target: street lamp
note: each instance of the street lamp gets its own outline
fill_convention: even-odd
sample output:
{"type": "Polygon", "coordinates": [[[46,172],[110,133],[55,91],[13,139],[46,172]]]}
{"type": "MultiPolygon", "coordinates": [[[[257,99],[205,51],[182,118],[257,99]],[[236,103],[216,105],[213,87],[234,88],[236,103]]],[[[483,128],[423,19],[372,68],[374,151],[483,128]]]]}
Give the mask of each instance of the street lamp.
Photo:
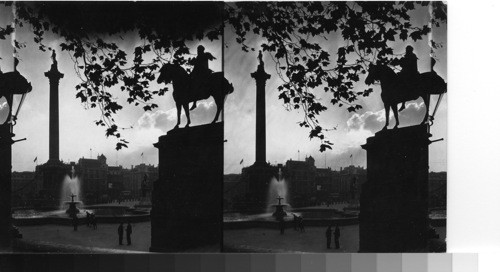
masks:
{"type": "Polygon", "coordinates": [[[0,124],[0,245],[9,246],[13,231],[11,221],[12,212],[11,209],[11,193],[12,147],[12,143],[26,139],[14,140],[13,126],[16,124],[17,116],[24,101],[26,94],[32,90],[31,83],[16,70],[12,72],[3,73],[0,69],[0,97],[5,97],[7,103],[8,111],[6,120],[0,124]],[[14,95],[22,95],[18,101],[17,109],[13,111],[14,95]]]}

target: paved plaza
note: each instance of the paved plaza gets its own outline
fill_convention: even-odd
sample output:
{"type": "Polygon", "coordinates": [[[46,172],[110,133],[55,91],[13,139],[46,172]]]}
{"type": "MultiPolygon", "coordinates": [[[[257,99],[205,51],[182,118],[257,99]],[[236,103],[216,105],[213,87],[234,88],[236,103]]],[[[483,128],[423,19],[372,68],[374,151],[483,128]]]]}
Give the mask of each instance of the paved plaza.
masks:
{"type": "MultiPolygon", "coordinates": [[[[341,226],[340,229],[341,234],[340,239],[340,249],[334,249],[334,242],[332,236],[332,249],[326,249],[326,236],[325,238],[326,227],[307,227],[305,232],[301,233],[290,228],[286,229],[284,235],[281,235],[278,229],[253,228],[249,229],[233,230],[225,230],[223,234],[224,238],[224,246],[227,251],[254,252],[343,252],[354,253],[358,252],[359,246],[359,225],[352,225],[348,226],[341,226]]],[[[446,227],[438,227],[436,230],[442,240],[445,237],[446,227]]]]}
{"type": "Polygon", "coordinates": [[[126,236],[123,237],[123,245],[119,245],[118,240],[118,231],[117,233],[118,224],[98,224],[96,230],[81,224],[76,232],[73,230],[73,226],[55,225],[29,226],[18,227],[23,235],[23,240],[39,241],[44,242],[49,242],[58,244],[87,247],[92,247],[123,250],[142,251],[149,251],[151,235],[151,231],[150,222],[143,222],[141,223],[131,223],[132,227],[132,232],[131,239],[132,243],[130,246],[126,245],[126,236]]]}

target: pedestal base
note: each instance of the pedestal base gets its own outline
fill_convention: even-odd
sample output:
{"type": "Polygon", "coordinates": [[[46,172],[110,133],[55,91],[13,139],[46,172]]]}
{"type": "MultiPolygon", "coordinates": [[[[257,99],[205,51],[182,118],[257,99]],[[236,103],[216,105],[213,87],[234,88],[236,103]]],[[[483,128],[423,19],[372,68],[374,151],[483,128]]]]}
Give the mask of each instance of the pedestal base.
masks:
{"type": "Polygon", "coordinates": [[[267,199],[270,183],[272,178],[278,176],[278,168],[267,163],[263,162],[255,162],[253,165],[243,169],[242,172],[242,180],[248,184],[248,194],[247,196],[249,201],[248,206],[244,210],[253,211],[257,211],[261,212],[266,210],[268,207],[267,199]]]}
{"type": "Polygon", "coordinates": [[[428,215],[428,148],[430,135],[426,126],[415,126],[392,130],[387,130],[376,133],[374,137],[367,138],[367,142],[363,147],[367,152],[367,181],[362,188],[359,220],[360,244],[360,252],[412,252],[425,251],[427,243],[428,215]]]}
{"type": "Polygon", "coordinates": [[[152,193],[151,228],[151,251],[162,252],[172,252],[209,245],[219,244],[221,240],[222,205],[223,167],[223,123],[213,124],[172,130],[166,135],[160,137],[158,143],[154,145],[159,149],[159,179],[154,185],[152,193]]]}

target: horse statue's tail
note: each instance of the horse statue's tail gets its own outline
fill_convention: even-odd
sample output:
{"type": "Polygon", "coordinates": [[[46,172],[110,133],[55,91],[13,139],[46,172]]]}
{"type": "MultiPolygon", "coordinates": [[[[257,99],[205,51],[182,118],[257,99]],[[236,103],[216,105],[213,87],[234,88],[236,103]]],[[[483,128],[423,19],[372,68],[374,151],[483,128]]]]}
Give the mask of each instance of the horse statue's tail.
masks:
{"type": "Polygon", "coordinates": [[[226,83],[227,83],[225,87],[227,88],[227,90],[226,94],[230,94],[233,93],[234,89],[234,87],[232,83],[229,83],[226,79],[226,83]]]}

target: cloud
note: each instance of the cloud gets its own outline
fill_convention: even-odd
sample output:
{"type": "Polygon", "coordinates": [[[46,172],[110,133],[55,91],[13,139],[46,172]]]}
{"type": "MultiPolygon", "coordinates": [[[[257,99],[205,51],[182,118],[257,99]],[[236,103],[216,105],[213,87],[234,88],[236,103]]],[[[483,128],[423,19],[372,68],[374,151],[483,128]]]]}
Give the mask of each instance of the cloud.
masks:
{"type": "MultiPolygon", "coordinates": [[[[154,112],[144,112],[137,122],[140,129],[148,129],[153,128],[163,130],[170,130],[176,125],[177,121],[177,110],[178,109],[174,108],[166,111],[162,110],[158,110],[154,112]]],[[[199,125],[208,123],[212,121],[215,116],[216,110],[216,106],[212,99],[208,101],[202,101],[197,103],[197,108],[191,111],[190,112],[191,125],[199,125]]],[[[186,119],[185,114],[183,108],[181,111],[181,126],[184,126],[186,123],[186,119]]]]}
{"type": "MultiPolygon", "coordinates": [[[[355,113],[347,120],[347,124],[348,130],[366,130],[374,133],[382,129],[385,123],[385,110],[383,109],[375,112],[369,111],[362,114],[355,113]]],[[[406,126],[419,124],[422,121],[425,114],[425,106],[423,102],[420,103],[414,102],[406,104],[406,109],[398,113],[399,120],[400,122],[400,126],[406,126]]],[[[389,118],[390,120],[390,124],[394,124],[394,116],[391,109],[389,118]]]]}
{"type": "Polygon", "coordinates": [[[381,110],[376,112],[368,111],[362,114],[354,113],[347,121],[347,126],[349,130],[366,130],[370,131],[374,133],[382,128],[385,121],[385,116],[384,118],[385,110],[381,110]]]}

